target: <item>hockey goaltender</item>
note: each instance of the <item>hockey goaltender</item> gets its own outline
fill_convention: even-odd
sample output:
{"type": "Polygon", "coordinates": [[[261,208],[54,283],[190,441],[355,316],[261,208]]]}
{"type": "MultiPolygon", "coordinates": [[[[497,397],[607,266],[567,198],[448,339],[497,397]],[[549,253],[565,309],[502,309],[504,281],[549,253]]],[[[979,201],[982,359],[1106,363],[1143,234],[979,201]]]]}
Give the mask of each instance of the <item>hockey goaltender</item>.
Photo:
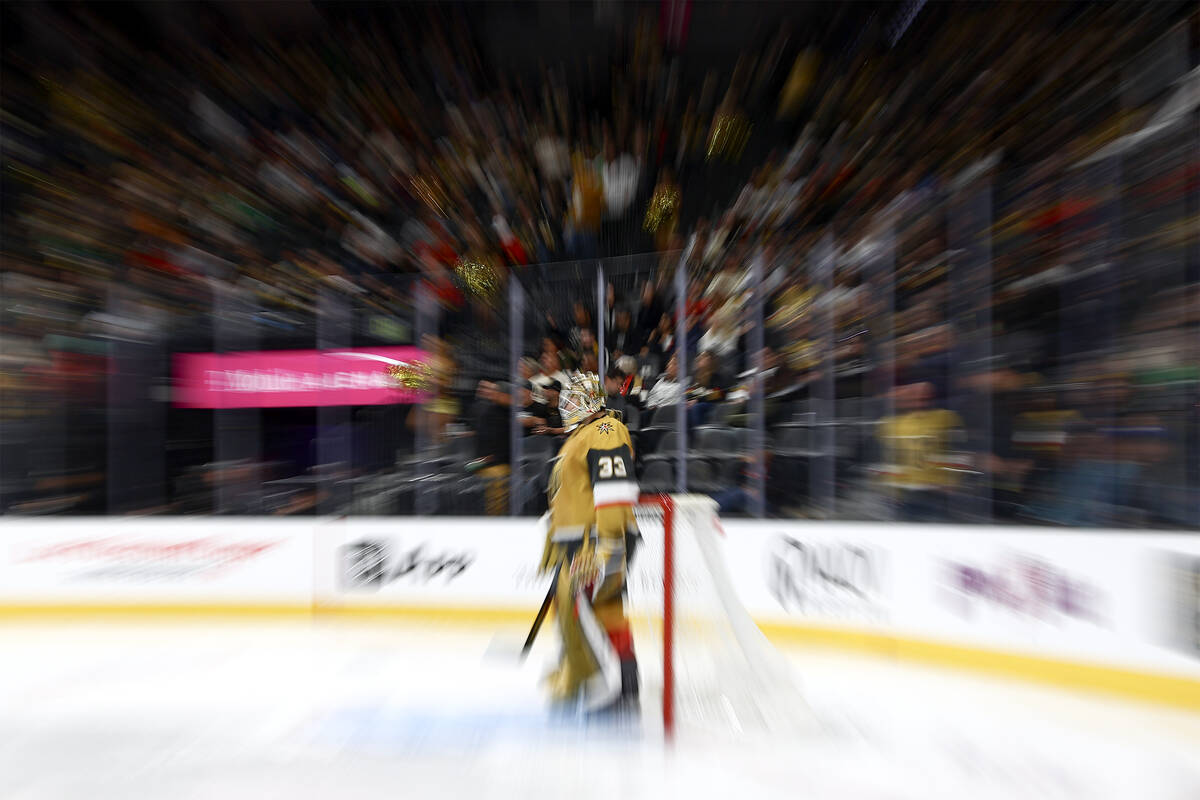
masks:
{"type": "Polygon", "coordinates": [[[637,712],[638,672],[630,628],[624,605],[626,570],[638,536],[633,510],[639,495],[634,469],[632,443],[628,429],[617,416],[605,410],[605,395],[596,374],[574,372],[561,392],[559,406],[564,427],[569,434],[558,455],[548,484],[549,510],[543,521],[547,529],[540,573],[554,575],[554,601],[562,649],[561,660],[547,681],[553,703],[586,713],[637,712]]]}

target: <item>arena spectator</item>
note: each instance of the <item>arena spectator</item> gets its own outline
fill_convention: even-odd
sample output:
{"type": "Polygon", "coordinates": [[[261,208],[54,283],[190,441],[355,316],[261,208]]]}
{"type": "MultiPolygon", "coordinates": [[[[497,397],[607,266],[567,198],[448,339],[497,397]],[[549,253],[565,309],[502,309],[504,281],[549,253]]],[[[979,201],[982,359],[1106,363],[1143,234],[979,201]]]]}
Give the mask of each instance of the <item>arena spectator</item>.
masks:
{"type": "Polygon", "coordinates": [[[475,426],[476,459],[471,466],[485,482],[486,513],[495,517],[507,514],[508,506],[508,481],[510,473],[510,449],[511,437],[509,423],[510,418],[509,403],[510,397],[504,385],[482,380],[477,390],[478,406],[475,426]]]}
{"type": "Polygon", "coordinates": [[[665,371],[654,383],[651,387],[645,404],[647,408],[653,409],[665,406],[677,405],[684,402],[684,390],[678,379],[678,362],[674,355],[668,359],[665,371]]]}
{"type": "Polygon", "coordinates": [[[633,328],[632,313],[626,309],[618,309],[615,314],[614,326],[606,332],[606,339],[605,343],[608,349],[610,359],[617,359],[626,354],[637,354],[641,348],[641,344],[633,328]]]}
{"type": "Polygon", "coordinates": [[[686,394],[688,409],[688,423],[692,428],[707,421],[713,406],[724,398],[726,391],[724,379],[720,376],[719,363],[712,353],[706,350],[697,355],[695,371],[691,378],[691,385],[686,394]]]}
{"type": "Polygon", "coordinates": [[[935,389],[929,382],[898,386],[895,393],[897,416],[883,420],[880,425],[878,435],[883,445],[886,463],[890,465],[886,477],[886,484],[894,490],[898,517],[904,521],[927,522],[947,519],[949,511],[950,490],[959,483],[954,470],[956,452],[963,449],[961,420],[952,412],[934,407],[935,389]]]}
{"type": "Polygon", "coordinates": [[[545,423],[534,427],[533,432],[538,435],[549,436],[562,436],[566,432],[560,415],[559,406],[560,395],[563,384],[557,380],[553,380],[544,386],[545,398],[545,423]]]}

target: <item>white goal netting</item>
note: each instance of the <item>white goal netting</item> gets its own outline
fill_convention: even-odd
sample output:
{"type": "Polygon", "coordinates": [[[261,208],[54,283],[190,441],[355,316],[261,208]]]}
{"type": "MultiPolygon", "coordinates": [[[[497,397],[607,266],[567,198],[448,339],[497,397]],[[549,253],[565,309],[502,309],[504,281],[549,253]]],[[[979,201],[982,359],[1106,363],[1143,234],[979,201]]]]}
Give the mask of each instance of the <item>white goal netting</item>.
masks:
{"type": "Polygon", "coordinates": [[[790,663],[765,639],[742,605],[726,570],[724,540],[713,499],[697,495],[643,496],[634,512],[643,538],[629,573],[628,601],[642,678],[643,718],[662,720],[666,734],[682,733],[737,734],[797,732],[806,728],[810,718],[790,663]]]}

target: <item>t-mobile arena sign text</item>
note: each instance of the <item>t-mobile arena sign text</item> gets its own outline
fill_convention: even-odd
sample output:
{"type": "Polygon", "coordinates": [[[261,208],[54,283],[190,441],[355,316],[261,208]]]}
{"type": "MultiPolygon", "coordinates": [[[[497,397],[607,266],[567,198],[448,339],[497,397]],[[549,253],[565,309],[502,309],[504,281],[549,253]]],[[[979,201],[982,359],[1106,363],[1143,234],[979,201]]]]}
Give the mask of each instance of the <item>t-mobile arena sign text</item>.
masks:
{"type": "Polygon", "coordinates": [[[336,350],[292,350],[227,353],[178,354],[174,355],[174,404],[179,407],[214,409],[370,405],[419,402],[426,398],[426,392],[403,387],[391,378],[388,368],[399,363],[422,363],[429,357],[425,350],[414,347],[386,347],[382,348],[348,348],[336,350]]]}

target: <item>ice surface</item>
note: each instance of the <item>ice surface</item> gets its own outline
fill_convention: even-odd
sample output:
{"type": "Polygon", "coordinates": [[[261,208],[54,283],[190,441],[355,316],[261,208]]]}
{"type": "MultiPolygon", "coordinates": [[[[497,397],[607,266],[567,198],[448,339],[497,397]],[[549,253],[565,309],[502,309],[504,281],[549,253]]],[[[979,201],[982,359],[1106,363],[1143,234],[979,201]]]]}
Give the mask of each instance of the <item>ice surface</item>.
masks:
{"type": "Polygon", "coordinates": [[[550,798],[632,800],[692,797],[893,799],[1042,798],[1195,800],[1200,797],[1200,715],[829,652],[789,650],[816,718],[811,732],[783,741],[748,737],[680,742],[666,749],[656,725],[586,724],[545,710],[537,683],[550,654],[544,641],[525,665],[487,656],[495,631],[426,628],[396,623],[297,622],[163,623],[7,623],[0,625],[0,796],[3,800],[278,798],[550,798]]]}

